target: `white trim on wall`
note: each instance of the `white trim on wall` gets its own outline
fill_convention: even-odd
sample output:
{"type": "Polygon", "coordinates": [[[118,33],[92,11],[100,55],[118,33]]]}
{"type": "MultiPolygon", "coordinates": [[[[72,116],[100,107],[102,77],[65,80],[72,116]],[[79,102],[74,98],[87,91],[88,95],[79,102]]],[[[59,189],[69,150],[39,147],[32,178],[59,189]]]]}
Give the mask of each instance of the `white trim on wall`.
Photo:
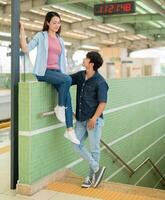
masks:
{"type": "Polygon", "coordinates": [[[165,97],[165,94],[163,94],[158,96],[157,96],[142,100],[132,103],[128,104],[115,108],[114,108],[107,110],[104,111],[104,114],[112,113],[120,110],[134,106],[140,104],[155,100],[159,99],[160,98],[165,97]]]}
{"type": "MultiPolygon", "coordinates": [[[[145,174],[141,177],[140,178],[134,185],[138,185],[143,179],[153,168],[152,166],[145,174]]],[[[154,164],[156,165],[164,158],[165,154],[161,156],[154,164]]]]}
{"type": "MultiPolygon", "coordinates": [[[[165,138],[165,134],[163,135],[154,142],[151,144],[146,148],[142,151],[129,161],[126,163],[128,164],[132,163],[135,159],[136,161],[136,157],[137,158],[140,156],[146,151],[153,146],[162,139],[163,139],[164,136],[165,138]]],[[[110,176],[105,179],[105,181],[107,181],[112,178],[122,170],[125,166],[123,166],[116,171],[114,172],[116,173],[114,173],[110,176]]]]}
{"type": "MultiPolygon", "coordinates": [[[[157,188],[157,187],[161,181],[163,179],[160,178],[154,186],[153,188],[157,188]]],[[[162,175],[165,176],[165,174],[162,175]]]]}
{"type": "Polygon", "coordinates": [[[31,131],[19,131],[19,135],[24,136],[31,137],[31,136],[47,132],[53,130],[60,128],[65,126],[65,124],[60,123],[47,127],[31,131]]]}
{"type": "MultiPolygon", "coordinates": [[[[31,131],[19,131],[19,135],[21,136],[25,136],[30,137],[34,135],[44,133],[58,128],[65,127],[65,124],[60,123],[50,126],[35,130],[31,131]]],[[[115,108],[109,109],[110,110],[105,110],[104,113],[105,115],[111,113],[116,112],[123,109],[134,106],[140,104],[155,100],[160,98],[165,97],[165,94],[161,95],[154,97],[139,101],[129,104],[126,104],[126,105],[115,108]]],[[[163,116],[165,116],[164,114],[163,116]]],[[[74,122],[75,124],[75,121],[74,122]]]]}

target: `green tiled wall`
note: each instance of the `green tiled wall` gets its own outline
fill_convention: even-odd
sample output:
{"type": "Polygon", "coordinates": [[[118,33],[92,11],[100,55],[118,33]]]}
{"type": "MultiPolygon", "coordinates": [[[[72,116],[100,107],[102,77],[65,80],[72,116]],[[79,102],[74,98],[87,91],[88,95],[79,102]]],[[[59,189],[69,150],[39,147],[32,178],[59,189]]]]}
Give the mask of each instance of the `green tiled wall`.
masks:
{"type": "MultiPolygon", "coordinates": [[[[9,73],[1,73],[0,76],[0,88],[3,89],[7,88],[11,88],[11,74],[9,73]]],[[[25,81],[35,81],[36,79],[34,75],[30,73],[24,73],[26,74],[21,73],[20,76],[20,81],[24,82],[25,81]]]]}
{"type": "MultiPolygon", "coordinates": [[[[148,157],[158,166],[163,175],[165,172],[165,97],[165,77],[145,77],[143,78],[137,78],[114,80],[108,81],[110,87],[108,103],[106,109],[106,113],[104,117],[105,124],[103,130],[102,139],[117,153],[134,169],[144,160],[148,157]],[[120,108],[122,105],[127,107],[108,113],[109,109],[120,108]],[[136,105],[129,106],[130,104],[138,102],[136,105]],[[145,100],[146,102],[139,102],[145,100]]],[[[46,131],[42,128],[50,127],[58,123],[56,116],[52,116],[41,118],[39,114],[47,111],[51,111],[57,102],[57,94],[53,87],[43,82],[21,82],[19,89],[19,127],[20,133],[25,132],[26,136],[20,135],[19,140],[20,145],[19,152],[19,171],[20,183],[31,184],[40,179],[66,166],[79,159],[79,161],[72,165],[72,170],[82,176],[86,176],[88,169],[87,163],[81,160],[79,156],[75,153],[71,144],[63,136],[65,130],[64,126],[54,129],[46,131]],[[34,134],[37,130],[41,133],[34,134]],[[30,137],[29,133],[34,133],[30,137]]],[[[163,189],[163,184],[159,183],[160,177],[153,172],[150,164],[145,165],[131,177],[124,167],[117,161],[113,163],[113,157],[104,148],[101,152],[101,164],[107,167],[105,178],[111,181],[133,184],[150,187],[154,187],[157,183],[157,188],[163,189]]],[[[75,108],[75,87],[71,88],[73,108],[75,108]]]]}
{"type": "Polygon", "coordinates": [[[5,74],[7,73],[3,74],[1,72],[0,77],[0,87],[1,89],[10,88],[11,78],[10,79],[10,74],[5,74]]]}

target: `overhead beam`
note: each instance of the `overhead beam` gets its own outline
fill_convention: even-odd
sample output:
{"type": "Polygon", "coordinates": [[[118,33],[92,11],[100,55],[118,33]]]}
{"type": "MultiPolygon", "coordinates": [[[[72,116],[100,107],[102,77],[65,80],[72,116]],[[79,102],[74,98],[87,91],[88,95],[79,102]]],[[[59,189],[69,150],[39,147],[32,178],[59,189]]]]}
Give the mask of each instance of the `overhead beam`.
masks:
{"type": "Polygon", "coordinates": [[[28,11],[26,12],[21,13],[21,17],[26,18],[32,21],[36,20],[39,21],[44,22],[44,18],[45,16],[37,14],[38,13],[33,13],[28,11]]]}
{"type": "Polygon", "coordinates": [[[9,36],[4,36],[0,35],[0,41],[11,41],[11,37],[9,36]]]}
{"type": "Polygon", "coordinates": [[[85,21],[76,22],[71,24],[70,27],[72,29],[82,29],[80,30],[85,29],[89,26],[92,26],[97,24],[99,23],[93,20],[83,20],[85,21]]]}
{"type": "MultiPolygon", "coordinates": [[[[99,37],[109,39],[109,36],[115,38],[120,35],[123,36],[127,34],[134,34],[135,32],[135,31],[132,27],[128,26],[121,26],[124,28],[129,31],[124,31],[113,33],[111,33],[109,34],[94,30],[90,29],[89,26],[95,26],[100,24],[101,26],[101,23],[97,22],[94,20],[84,20],[84,21],[72,23],[72,24],[67,23],[63,26],[62,24],[62,31],[65,31],[63,32],[70,30],[68,31],[77,30],[84,31],[86,33],[93,34],[99,36],[99,37]]],[[[104,25],[103,23],[102,25],[104,25]]]]}
{"type": "MultiPolygon", "coordinates": [[[[132,23],[137,24],[138,22],[140,23],[146,21],[152,21],[161,20],[161,21],[165,20],[164,17],[159,14],[155,14],[135,15],[131,15],[116,16],[106,17],[94,16],[92,8],[86,5],[83,5],[84,2],[86,2],[89,0],[79,1],[73,0],[69,1],[63,0],[29,0],[21,2],[22,6],[21,6],[23,10],[25,10],[21,15],[22,17],[29,18],[33,24],[34,20],[43,21],[44,16],[37,14],[36,14],[29,12],[29,7],[33,8],[34,10],[37,6],[37,8],[41,8],[44,5],[45,8],[49,8],[50,5],[59,5],[62,11],[64,7],[64,12],[70,11],[71,13],[73,12],[78,14],[82,14],[86,16],[91,18],[90,20],[86,19],[86,20],[74,23],[69,24],[71,23],[62,22],[62,34],[66,31],[70,31],[77,30],[82,31],[85,33],[92,33],[96,35],[96,37],[92,37],[88,39],[82,40],[72,39],[77,41],[76,45],[85,45],[91,43],[98,45],[98,42],[105,39],[106,40],[114,40],[118,38],[122,38],[123,36],[131,34],[135,34],[135,30],[134,26],[130,26],[125,23],[132,23]],[[88,27],[91,26],[95,26],[99,24],[103,25],[108,23],[117,24],[118,26],[123,28],[127,31],[108,34],[101,32],[89,29],[88,27]],[[83,3],[79,5],[73,4],[79,2],[83,3]],[[33,2],[33,7],[32,5],[33,2]]],[[[164,31],[161,29],[147,29],[139,30],[137,29],[136,33],[150,36],[156,34],[164,34],[164,31]]],[[[25,32],[31,35],[32,30],[33,31],[38,31],[37,27],[26,27],[30,30],[25,32]]],[[[64,39],[68,40],[64,35],[64,39]]],[[[71,42],[75,44],[75,41],[71,42]]]]}
{"type": "MultiPolygon", "coordinates": [[[[83,5],[79,6],[80,5],[72,4],[72,5],[65,3],[67,4],[61,4],[63,5],[58,4],[58,7],[62,9],[65,9],[71,12],[74,12],[75,13],[84,15],[90,18],[100,22],[102,23],[103,21],[103,17],[98,16],[94,16],[93,11],[93,9],[87,6],[83,5]]],[[[48,4],[54,5],[57,6],[56,0],[48,0],[47,3],[48,4]]]]}
{"type": "MultiPolygon", "coordinates": [[[[48,0],[28,0],[24,1],[21,1],[20,6],[20,8],[21,12],[25,12],[30,10],[31,9],[35,7],[36,9],[36,7],[40,7],[44,5],[46,5],[47,1],[48,0]]],[[[4,6],[3,7],[3,14],[10,14],[11,12],[11,6],[12,5],[8,4],[4,6]]]]}
{"type": "Polygon", "coordinates": [[[89,44],[92,40],[93,44],[94,42],[97,43],[101,42],[103,40],[108,40],[112,41],[116,40],[115,41],[119,39],[123,39],[124,36],[129,36],[130,34],[131,33],[124,31],[126,32],[120,32],[108,34],[96,35],[98,36],[90,38],[82,40],[81,39],[81,44],[83,45],[85,44],[89,44]]]}
{"type": "MultiPolygon", "coordinates": [[[[103,33],[89,29],[88,28],[89,25],[97,25],[98,23],[102,24],[101,23],[103,19],[102,17],[96,17],[99,18],[99,21],[97,21],[92,18],[90,19],[92,20],[86,20],[82,22],[72,23],[74,24],[64,23],[63,21],[62,27],[62,31],[70,31],[75,29],[78,30],[85,30],[86,33],[94,33],[100,35],[104,35],[104,33],[103,33]]],[[[43,16],[28,12],[23,12],[21,16],[27,18],[28,18],[33,22],[35,20],[43,21],[43,16]]],[[[131,32],[132,33],[136,32],[135,31],[133,27],[126,25],[121,25],[123,28],[131,32]]],[[[76,6],[76,13],[81,13],[82,9],[82,8],[76,6]]],[[[91,17],[93,17],[93,11],[91,8],[89,12],[87,12],[88,16],[90,12],[91,17]]],[[[74,10],[72,5],[69,7],[71,12],[74,10]]],[[[64,7],[63,5],[62,8],[64,7]]],[[[54,2],[53,0],[52,2],[54,2]]]]}
{"type": "MultiPolygon", "coordinates": [[[[10,33],[11,31],[11,24],[5,24],[1,25],[0,23],[0,28],[1,32],[3,32],[10,33]]],[[[34,31],[34,28],[30,30],[25,30],[26,32],[26,36],[28,37],[32,37],[32,35],[34,35],[36,31],[35,29],[34,31]]]]}
{"type": "MultiPolygon", "coordinates": [[[[89,17],[97,22],[102,23],[104,23],[104,17],[98,16],[94,16],[93,11],[93,9],[91,7],[87,6],[84,5],[84,8],[83,5],[80,6],[73,4],[72,5],[64,4],[65,5],[61,4],[63,5],[58,5],[59,8],[68,10],[68,11],[82,14],[88,17],[89,17]]],[[[120,27],[126,29],[126,30],[132,32],[130,33],[134,33],[135,32],[134,27],[133,27],[129,25],[121,24],[120,27]]],[[[50,4],[54,4],[56,7],[57,3],[56,5],[56,0],[48,0],[48,2],[46,3],[50,4]]]]}
{"type": "Polygon", "coordinates": [[[98,36],[94,37],[82,40],[80,43],[82,44],[80,45],[87,45],[88,43],[88,45],[92,43],[93,44],[94,43],[95,44],[99,43],[97,42],[101,40],[102,39],[98,36]]]}
{"type": "Polygon", "coordinates": [[[133,23],[139,23],[151,21],[156,21],[158,20],[165,21],[165,17],[160,15],[161,14],[139,14],[141,15],[137,14],[139,15],[133,15],[129,16],[131,15],[117,16],[105,17],[104,19],[104,23],[106,24],[110,23],[115,24],[133,23]]]}
{"type": "Polygon", "coordinates": [[[165,10],[155,2],[152,0],[142,0],[145,4],[154,10],[158,13],[162,15],[163,16],[165,16],[165,10]]]}
{"type": "MultiPolygon", "coordinates": [[[[42,26],[37,27],[36,28],[37,24],[34,25],[34,23],[32,27],[30,23],[30,22],[26,22],[30,25],[24,24],[26,31],[27,29],[30,33],[30,31],[33,32],[41,31],[42,27],[42,26]]],[[[6,26],[11,27],[11,21],[6,21],[8,22],[3,22],[0,26],[1,27],[2,27],[0,30],[2,31],[3,28],[4,30],[6,26]]]]}
{"type": "Polygon", "coordinates": [[[79,3],[83,2],[81,3],[87,2],[91,2],[91,0],[68,0],[70,1],[66,0],[55,0],[55,3],[58,4],[64,4],[68,3],[67,4],[79,3]]]}
{"type": "Polygon", "coordinates": [[[153,41],[146,39],[142,39],[144,40],[127,41],[112,45],[109,46],[114,47],[118,47],[132,49],[136,50],[137,49],[147,48],[160,47],[164,45],[165,45],[165,41],[153,41]]]}
{"type": "Polygon", "coordinates": [[[93,20],[83,20],[85,21],[81,21],[73,23],[65,23],[65,25],[62,21],[62,31],[66,31],[79,30],[83,31],[87,29],[89,25],[90,26],[91,26],[97,23],[93,20]]]}
{"type": "Polygon", "coordinates": [[[69,30],[70,31],[77,30],[84,31],[84,33],[94,34],[96,36],[91,36],[90,38],[81,40],[81,44],[88,44],[92,41],[98,43],[98,41],[100,42],[102,40],[114,40],[121,37],[135,33],[135,31],[131,32],[127,31],[122,31],[108,34],[106,33],[101,32],[88,28],[89,25],[97,25],[99,24],[95,21],[93,20],[90,20],[86,21],[78,22],[71,24],[67,24],[64,26],[62,26],[62,33],[69,30]]]}
{"type": "Polygon", "coordinates": [[[1,33],[2,32],[10,33],[11,31],[11,24],[7,24],[5,25],[1,23],[0,26],[1,33]]]}
{"type": "Polygon", "coordinates": [[[165,28],[156,28],[154,29],[145,29],[137,30],[136,33],[139,34],[149,35],[158,34],[165,34],[165,28]]]}
{"type": "Polygon", "coordinates": [[[161,47],[165,45],[165,39],[164,41],[158,42],[157,41],[152,43],[152,47],[161,47]]]}
{"type": "Polygon", "coordinates": [[[141,40],[137,40],[131,41],[129,40],[122,42],[111,45],[109,46],[114,47],[114,46],[117,47],[127,47],[128,49],[128,46],[132,45],[137,46],[143,44],[141,45],[148,44],[150,41],[147,39],[143,39],[141,40]]]}
{"type": "Polygon", "coordinates": [[[80,44],[80,40],[71,38],[63,35],[64,34],[61,35],[65,42],[76,43],[76,41],[78,46],[80,44]]]}

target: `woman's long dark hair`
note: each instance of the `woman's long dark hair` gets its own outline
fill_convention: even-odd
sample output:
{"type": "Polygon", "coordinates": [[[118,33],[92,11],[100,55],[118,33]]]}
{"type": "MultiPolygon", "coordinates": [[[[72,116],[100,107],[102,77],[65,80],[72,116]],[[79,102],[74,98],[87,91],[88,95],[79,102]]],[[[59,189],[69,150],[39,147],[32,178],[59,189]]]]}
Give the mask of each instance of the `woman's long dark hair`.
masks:
{"type": "MultiPolygon", "coordinates": [[[[48,31],[49,29],[49,25],[48,27],[47,22],[50,23],[51,19],[55,16],[59,18],[61,22],[61,20],[60,15],[56,12],[50,11],[52,12],[48,12],[45,17],[44,23],[42,31],[48,31]]],[[[58,31],[56,32],[59,36],[61,31],[61,26],[60,26],[58,31]]]]}

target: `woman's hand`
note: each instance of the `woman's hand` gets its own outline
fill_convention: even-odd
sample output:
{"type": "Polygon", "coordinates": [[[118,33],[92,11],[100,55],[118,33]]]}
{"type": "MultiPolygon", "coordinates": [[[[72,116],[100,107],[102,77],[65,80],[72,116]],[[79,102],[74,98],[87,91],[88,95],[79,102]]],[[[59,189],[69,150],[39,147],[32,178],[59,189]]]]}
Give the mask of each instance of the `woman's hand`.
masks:
{"type": "Polygon", "coordinates": [[[20,21],[19,24],[20,30],[24,30],[24,26],[23,22],[20,21]]]}
{"type": "Polygon", "coordinates": [[[21,48],[24,53],[27,53],[28,51],[27,45],[25,32],[23,23],[21,21],[19,22],[20,28],[20,44],[21,48]]]}

